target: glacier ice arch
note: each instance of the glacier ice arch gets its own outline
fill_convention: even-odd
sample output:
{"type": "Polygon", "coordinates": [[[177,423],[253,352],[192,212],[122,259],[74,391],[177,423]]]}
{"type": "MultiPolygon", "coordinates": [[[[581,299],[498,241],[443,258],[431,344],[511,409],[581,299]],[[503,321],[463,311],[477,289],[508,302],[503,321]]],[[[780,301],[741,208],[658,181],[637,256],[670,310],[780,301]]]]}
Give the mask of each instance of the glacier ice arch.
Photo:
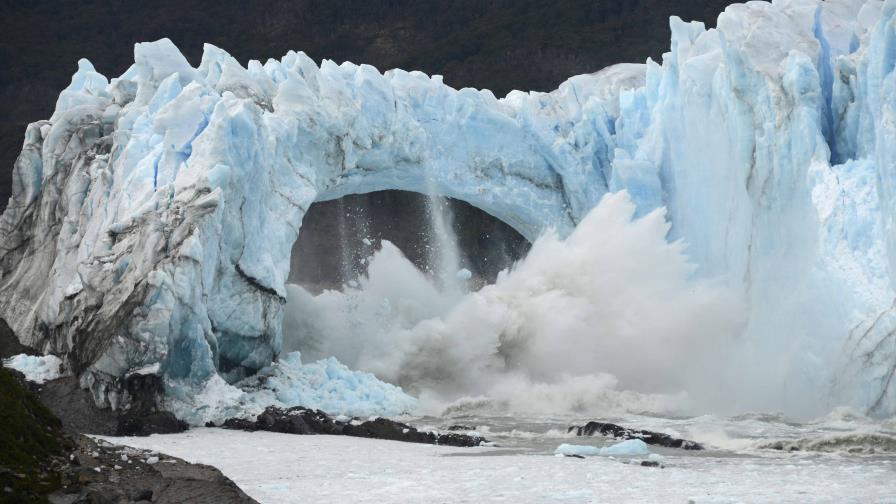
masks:
{"type": "Polygon", "coordinates": [[[291,246],[299,234],[301,218],[313,201],[379,189],[428,190],[468,202],[508,223],[530,240],[550,226],[565,234],[609,191],[628,190],[641,213],[666,205],[674,239],[684,239],[701,276],[718,277],[744,294],[749,307],[748,339],[757,356],[774,356],[765,363],[777,381],[758,386],[786,388],[800,381],[829,384],[834,403],[848,403],[880,415],[896,412],[896,56],[896,1],[782,0],[731,5],[719,18],[716,30],[672,18],[672,44],[660,63],[617,65],[593,74],[573,77],[552,93],[512,93],[500,100],[487,91],[451,89],[438,76],[323,61],[319,67],[301,52],[244,67],[220,49],[207,45],[200,66],[193,69],[169,40],[135,45],[135,65],[111,82],[83,60],[50,119],[30,124],[14,173],[13,196],[0,224],[0,313],[24,343],[64,356],[99,403],[127,406],[123,380],[134,373],[163,376],[172,394],[186,394],[226,367],[231,376],[251,373],[275,359],[281,344],[280,324],[291,246]]]}

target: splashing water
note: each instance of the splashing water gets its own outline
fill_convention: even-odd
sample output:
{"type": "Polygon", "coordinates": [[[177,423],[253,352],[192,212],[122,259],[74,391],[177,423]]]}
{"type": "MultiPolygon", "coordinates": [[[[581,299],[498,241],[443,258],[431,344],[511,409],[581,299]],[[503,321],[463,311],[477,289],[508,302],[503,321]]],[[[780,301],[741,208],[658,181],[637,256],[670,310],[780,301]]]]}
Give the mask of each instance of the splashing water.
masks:
{"type": "MultiPolygon", "coordinates": [[[[386,241],[370,259],[367,270],[355,286],[314,296],[299,286],[290,284],[285,324],[285,349],[298,349],[311,358],[333,356],[353,368],[369,371],[420,396],[423,404],[437,407],[469,397],[479,397],[513,410],[671,410],[685,407],[685,397],[710,398],[712,390],[704,390],[719,369],[718,359],[724,345],[732,342],[743,326],[743,310],[738,299],[716,282],[691,278],[694,268],[683,255],[684,244],[666,242],[668,227],[662,209],[632,221],[635,209],[626,192],[607,196],[565,240],[551,232],[537,239],[527,257],[500,276],[495,284],[461,296],[428,277],[409,262],[394,245],[386,241]]],[[[440,260],[443,279],[458,277],[445,273],[458,267],[450,253],[440,260]]],[[[449,229],[444,220],[434,226],[449,229]]]]}
{"type": "Polygon", "coordinates": [[[427,178],[428,195],[427,202],[427,211],[429,219],[431,240],[428,248],[430,269],[443,292],[447,294],[459,296],[465,291],[465,279],[458,275],[462,268],[460,252],[457,238],[453,228],[453,215],[444,198],[438,194],[431,178],[427,178]]]}
{"type": "Polygon", "coordinates": [[[346,231],[346,225],[347,211],[344,201],[340,199],[337,203],[337,232],[340,245],[341,264],[340,274],[342,282],[347,282],[353,279],[357,275],[353,268],[354,262],[350,248],[346,245],[349,240],[348,234],[346,231]]]}

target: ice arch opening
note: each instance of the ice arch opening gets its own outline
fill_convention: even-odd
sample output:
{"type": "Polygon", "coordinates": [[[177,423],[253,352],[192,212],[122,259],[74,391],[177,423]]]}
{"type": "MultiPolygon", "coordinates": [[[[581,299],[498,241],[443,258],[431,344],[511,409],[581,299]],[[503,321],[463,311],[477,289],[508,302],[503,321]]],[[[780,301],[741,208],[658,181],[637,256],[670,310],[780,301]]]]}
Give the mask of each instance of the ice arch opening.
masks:
{"type": "Polygon", "coordinates": [[[292,251],[290,272],[283,309],[283,354],[300,351],[303,359],[310,362],[333,357],[351,368],[367,370],[382,350],[398,344],[403,332],[426,320],[445,314],[471,293],[495,282],[500,272],[508,270],[530,247],[529,242],[508,225],[468,203],[432,194],[389,190],[345,196],[312,204],[303,219],[301,231],[292,251]]]}
{"type": "Polygon", "coordinates": [[[508,224],[530,241],[549,226],[565,234],[606,191],[607,145],[601,133],[609,120],[600,107],[587,112],[569,85],[556,96],[518,93],[501,101],[488,91],[451,89],[436,76],[398,70],[382,73],[370,66],[324,62],[319,66],[302,53],[291,52],[282,59],[243,66],[219,48],[207,45],[199,68],[193,68],[168,39],[135,45],[135,65],[111,82],[84,59],[49,120],[31,124],[14,172],[15,192],[3,217],[0,314],[26,344],[64,356],[100,405],[127,406],[126,377],[147,372],[164,379],[170,393],[187,395],[217,374],[232,383],[272,363],[282,348],[281,324],[292,246],[300,234],[300,223],[312,202],[388,189],[430,193],[465,201],[508,224]],[[558,134],[575,136],[576,149],[555,145],[558,134]]]}
{"type": "Polygon", "coordinates": [[[289,283],[298,284],[317,294],[325,289],[340,289],[364,271],[366,261],[384,239],[391,242],[420,270],[431,275],[436,267],[434,263],[440,244],[431,213],[441,205],[457,247],[463,267],[470,268],[474,288],[494,281],[500,271],[508,268],[528,250],[530,243],[510,226],[473,206],[461,201],[448,198],[439,198],[407,191],[388,190],[362,194],[356,194],[312,204],[303,219],[300,233],[291,253],[289,283]]]}

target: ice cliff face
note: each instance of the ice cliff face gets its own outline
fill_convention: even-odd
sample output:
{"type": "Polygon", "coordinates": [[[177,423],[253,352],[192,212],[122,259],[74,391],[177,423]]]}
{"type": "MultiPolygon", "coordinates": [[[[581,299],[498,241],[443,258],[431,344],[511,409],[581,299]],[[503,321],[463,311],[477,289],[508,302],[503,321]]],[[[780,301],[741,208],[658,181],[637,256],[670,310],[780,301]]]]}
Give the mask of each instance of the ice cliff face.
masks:
{"type": "Polygon", "coordinates": [[[192,391],[217,374],[232,382],[269,364],[280,352],[282,311],[292,248],[311,202],[386,188],[438,193],[469,202],[503,220],[531,239],[550,226],[566,234],[607,191],[629,190],[642,213],[667,205],[674,239],[684,238],[702,276],[719,276],[745,294],[750,306],[749,336],[758,355],[768,348],[782,349],[772,366],[787,367],[793,354],[843,354],[838,370],[796,372],[793,380],[832,380],[838,403],[851,402],[881,415],[896,412],[896,70],[896,1],[879,2],[794,0],[733,5],[720,16],[717,30],[672,18],[672,46],[661,64],[620,65],[572,78],[551,94],[514,92],[499,100],[488,91],[450,89],[435,76],[324,61],[319,68],[301,52],[245,68],[219,48],[207,45],[199,68],[192,68],[169,40],[135,45],[135,65],[111,82],[83,59],[50,120],[30,124],[14,173],[14,194],[0,224],[0,314],[26,344],[64,355],[99,402],[124,407],[121,381],[131,373],[159,373],[173,391],[192,391]]]}

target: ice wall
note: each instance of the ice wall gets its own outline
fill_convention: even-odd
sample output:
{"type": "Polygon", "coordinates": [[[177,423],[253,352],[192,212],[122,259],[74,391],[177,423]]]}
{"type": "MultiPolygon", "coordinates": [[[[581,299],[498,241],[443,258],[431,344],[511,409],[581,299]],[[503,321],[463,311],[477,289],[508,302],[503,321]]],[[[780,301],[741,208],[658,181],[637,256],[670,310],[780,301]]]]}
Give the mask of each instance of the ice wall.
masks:
{"type": "Polygon", "coordinates": [[[790,0],[730,5],[713,30],[672,18],[672,45],[661,64],[619,65],[570,79],[551,94],[514,92],[498,100],[489,91],[453,90],[435,76],[324,61],[319,67],[301,52],[244,67],[222,50],[207,45],[200,66],[193,69],[168,39],[135,45],[135,65],[111,82],[83,60],[50,119],[30,125],[14,171],[13,197],[0,222],[0,314],[26,343],[63,355],[100,403],[126,405],[120,381],[132,372],[155,372],[180,392],[199,388],[218,372],[231,383],[267,365],[280,351],[282,310],[291,249],[311,202],[385,188],[425,192],[430,183],[439,193],[468,202],[500,218],[531,239],[550,226],[566,234],[607,191],[629,190],[643,214],[658,206],[668,206],[672,239],[684,238],[701,275],[722,277],[751,301],[745,360],[771,355],[768,387],[825,380],[837,391],[836,402],[850,401],[882,415],[896,410],[896,311],[893,307],[896,264],[896,2],[790,0]],[[802,365],[809,361],[827,362],[829,355],[843,356],[836,369],[802,365]]]}

